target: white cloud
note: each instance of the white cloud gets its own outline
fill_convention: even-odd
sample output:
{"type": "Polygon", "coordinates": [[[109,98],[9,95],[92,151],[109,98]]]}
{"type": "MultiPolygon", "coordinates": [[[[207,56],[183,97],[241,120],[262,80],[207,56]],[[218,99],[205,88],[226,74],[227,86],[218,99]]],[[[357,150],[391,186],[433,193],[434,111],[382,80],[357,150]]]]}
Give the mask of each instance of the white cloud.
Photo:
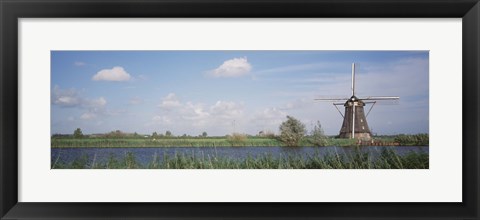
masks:
{"type": "Polygon", "coordinates": [[[74,107],[80,105],[82,101],[78,94],[78,92],[74,89],[69,89],[63,90],[61,89],[57,86],[55,86],[52,92],[51,99],[52,104],[54,104],[63,107],[74,107]]]}
{"type": "MultiPolygon", "coordinates": [[[[153,116],[151,121],[146,125],[154,127],[152,129],[170,129],[174,132],[185,133],[185,130],[194,131],[192,134],[199,133],[206,131],[212,134],[216,133],[221,134],[229,133],[232,128],[232,123],[234,120],[241,121],[240,119],[244,116],[244,109],[243,104],[230,101],[224,101],[220,100],[210,105],[204,103],[194,102],[181,102],[174,93],[170,93],[162,99],[162,102],[158,105],[159,109],[159,112],[153,116]]],[[[237,123],[237,128],[240,128],[240,123],[237,123]]]]}
{"type": "Polygon", "coordinates": [[[105,106],[107,102],[105,98],[101,97],[97,99],[85,100],[85,106],[90,107],[96,108],[105,106]]]}
{"type": "Polygon", "coordinates": [[[257,113],[254,118],[255,121],[268,121],[277,123],[278,122],[283,120],[287,115],[287,113],[278,109],[279,108],[271,107],[270,108],[266,108],[262,111],[257,113]]]}
{"type": "Polygon", "coordinates": [[[194,104],[190,102],[187,102],[183,109],[181,109],[180,113],[182,113],[182,117],[183,119],[192,120],[202,120],[207,119],[210,115],[211,114],[207,112],[202,104],[198,103],[199,104],[194,104]]]}
{"type": "Polygon", "coordinates": [[[162,108],[166,110],[170,110],[181,106],[181,104],[177,96],[173,93],[169,93],[166,97],[163,98],[161,103],[157,106],[161,108],[162,108]]]}
{"type": "Polygon", "coordinates": [[[242,116],[243,114],[243,106],[235,103],[236,102],[221,101],[217,101],[214,105],[210,107],[210,111],[213,116],[225,119],[230,119],[242,116]]]}
{"type": "Polygon", "coordinates": [[[116,81],[118,82],[123,81],[127,81],[131,79],[131,78],[130,74],[125,71],[123,67],[116,66],[111,69],[104,69],[100,71],[95,75],[92,78],[92,80],[97,81],[116,81]]]}
{"type": "Polygon", "coordinates": [[[249,74],[252,68],[251,64],[248,61],[246,57],[242,58],[234,58],[226,61],[221,65],[217,68],[209,72],[209,75],[215,77],[238,77],[243,76],[249,74]]]}
{"type": "Polygon", "coordinates": [[[277,131],[279,126],[285,119],[287,115],[287,113],[275,107],[268,107],[254,114],[252,118],[250,118],[251,125],[253,125],[257,131],[253,131],[255,132],[260,131],[268,131],[272,132],[277,131]]]}
{"type": "Polygon", "coordinates": [[[58,106],[62,107],[75,108],[80,109],[85,111],[80,117],[80,119],[88,120],[93,119],[100,115],[104,116],[107,115],[112,115],[105,109],[107,101],[104,97],[94,98],[96,99],[85,98],[81,97],[77,90],[73,89],[68,89],[62,90],[59,86],[55,86],[52,92],[51,99],[51,103],[58,106]]]}
{"type": "Polygon", "coordinates": [[[101,97],[100,97],[96,99],[82,98],[77,91],[78,90],[72,89],[61,90],[58,86],[55,86],[51,96],[52,101],[52,104],[57,105],[61,107],[68,107],[91,108],[96,108],[103,107],[105,106],[107,102],[105,98],[101,97]]]}
{"type": "Polygon", "coordinates": [[[78,99],[76,97],[62,96],[60,97],[56,100],[55,99],[55,104],[57,104],[67,106],[72,106],[77,104],[78,103],[78,99]]]}

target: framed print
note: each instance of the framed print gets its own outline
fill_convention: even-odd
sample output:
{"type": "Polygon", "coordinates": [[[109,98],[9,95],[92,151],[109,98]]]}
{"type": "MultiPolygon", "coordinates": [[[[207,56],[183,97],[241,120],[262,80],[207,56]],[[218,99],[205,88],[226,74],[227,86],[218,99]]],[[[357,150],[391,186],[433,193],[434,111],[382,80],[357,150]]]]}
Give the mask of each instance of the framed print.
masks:
{"type": "Polygon", "coordinates": [[[307,218],[330,219],[381,218],[478,219],[478,45],[479,1],[378,1],[374,2],[350,1],[246,1],[87,1],[41,1],[2,1],[1,118],[1,219],[100,218],[154,219],[177,218],[307,218]]]}

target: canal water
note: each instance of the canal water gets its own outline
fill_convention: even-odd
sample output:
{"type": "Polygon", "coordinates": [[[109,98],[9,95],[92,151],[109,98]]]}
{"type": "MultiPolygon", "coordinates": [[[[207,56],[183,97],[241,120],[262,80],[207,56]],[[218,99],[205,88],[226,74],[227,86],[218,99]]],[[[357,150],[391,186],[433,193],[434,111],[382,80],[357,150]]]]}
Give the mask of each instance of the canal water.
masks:
{"type": "Polygon", "coordinates": [[[305,157],[317,155],[322,156],[328,154],[353,154],[357,148],[361,152],[369,153],[371,156],[375,157],[379,155],[383,149],[391,149],[400,155],[404,155],[410,152],[425,153],[429,154],[429,146],[376,146],[354,147],[338,147],[333,146],[329,147],[143,147],[121,148],[97,148],[93,147],[83,148],[51,148],[51,163],[64,163],[68,164],[81,157],[86,157],[90,160],[94,160],[99,163],[105,162],[112,157],[119,159],[125,158],[128,153],[133,153],[136,161],[143,165],[147,165],[156,158],[160,163],[165,156],[171,158],[177,155],[182,155],[208,158],[211,157],[224,157],[234,159],[243,159],[247,157],[254,157],[268,155],[275,158],[289,156],[300,156],[305,157]]]}

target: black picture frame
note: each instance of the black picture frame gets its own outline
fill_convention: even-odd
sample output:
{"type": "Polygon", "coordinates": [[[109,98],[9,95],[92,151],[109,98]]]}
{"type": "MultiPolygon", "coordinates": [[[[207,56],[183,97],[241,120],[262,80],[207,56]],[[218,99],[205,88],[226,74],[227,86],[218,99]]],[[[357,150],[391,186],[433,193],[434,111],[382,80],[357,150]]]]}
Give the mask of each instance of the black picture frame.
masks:
{"type": "Polygon", "coordinates": [[[277,0],[145,0],[141,1],[129,0],[110,1],[106,0],[95,1],[89,0],[0,0],[1,29],[0,50],[1,83],[0,96],[0,142],[0,219],[7,219],[188,219],[329,219],[479,219],[479,123],[479,101],[480,5],[477,0],[277,0]],[[18,202],[18,71],[18,18],[57,18],[59,17],[77,18],[190,17],[210,17],[214,18],[241,17],[277,18],[310,17],[356,17],[387,18],[397,17],[418,18],[440,18],[449,17],[462,18],[463,61],[462,65],[463,137],[462,151],[463,202],[459,203],[30,203],[18,202]]]}

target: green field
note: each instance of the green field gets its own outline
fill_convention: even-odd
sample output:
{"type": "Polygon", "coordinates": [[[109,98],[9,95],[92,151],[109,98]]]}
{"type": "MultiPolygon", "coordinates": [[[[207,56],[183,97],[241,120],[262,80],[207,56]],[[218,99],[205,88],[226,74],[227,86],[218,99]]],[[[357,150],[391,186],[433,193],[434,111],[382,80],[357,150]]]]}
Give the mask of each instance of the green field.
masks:
{"type": "MultiPolygon", "coordinates": [[[[57,148],[68,147],[115,147],[119,148],[124,147],[231,147],[254,146],[260,147],[277,146],[286,146],[280,140],[274,137],[261,137],[253,136],[240,135],[236,136],[206,137],[168,137],[156,138],[134,137],[115,138],[99,137],[85,137],[81,138],[67,137],[51,137],[51,147],[57,148]]],[[[429,139],[427,134],[419,134],[415,135],[406,135],[388,136],[374,137],[374,141],[378,144],[387,143],[384,145],[389,145],[392,143],[402,146],[428,146],[429,139]]],[[[354,139],[339,139],[331,137],[326,137],[324,142],[321,146],[353,146],[358,144],[354,139]]],[[[320,146],[313,141],[311,136],[306,136],[300,141],[299,146],[320,146]]]]}
{"type": "Polygon", "coordinates": [[[275,139],[261,138],[249,139],[243,142],[234,142],[230,141],[226,138],[187,138],[155,139],[157,140],[149,139],[111,139],[97,138],[75,139],[52,139],[51,144],[52,147],[211,147],[234,146],[281,146],[281,143],[275,139]]]}
{"type": "Polygon", "coordinates": [[[429,157],[428,153],[418,153],[412,152],[406,155],[400,156],[392,150],[383,150],[378,158],[373,158],[369,153],[362,153],[358,151],[352,154],[328,154],[323,156],[315,155],[307,157],[293,156],[286,156],[279,158],[275,158],[270,155],[265,155],[254,158],[238,159],[223,158],[214,156],[202,157],[198,157],[179,154],[172,157],[159,158],[154,156],[151,162],[146,165],[141,165],[136,159],[134,153],[126,153],[124,158],[118,158],[110,157],[107,162],[100,163],[96,163],[95,160],[86,156],[80,157],[69,164],[53,162],[52,169],[429,169],[429,157]]]}
{"type": "MultiPolygon", "coordinates": [[[[225,137],[221,138],[211,137],[213,138],[168,138],[158,139],[132,138],[119,139],[115,138],[83,138],[79,139],[71,138],[51,138],[51,147],[59,148],[64,147],[230,147],[253,146],[263,147],[274,146],[284,146],[284,144],[278,140],[273,138],[250,138],[240,141],[231,140],[225,137]]],[[[327,139],[326,146],[348,146],[355,145],[355,141],[348,139],[327,139]]],[[[301,146],[314,146],[308,138],[304,138],[300,143],[301,146]]]]}

